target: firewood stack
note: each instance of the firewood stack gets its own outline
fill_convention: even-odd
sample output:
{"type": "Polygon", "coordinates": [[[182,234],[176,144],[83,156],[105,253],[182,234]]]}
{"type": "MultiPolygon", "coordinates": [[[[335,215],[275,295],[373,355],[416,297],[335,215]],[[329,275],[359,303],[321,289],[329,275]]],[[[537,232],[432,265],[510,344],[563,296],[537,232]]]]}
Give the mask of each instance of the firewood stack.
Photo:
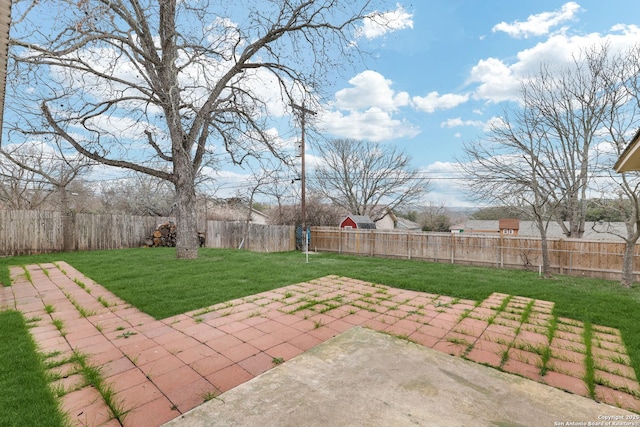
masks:
{"type": "Polygon", "coordinates": [[[176,226],[174,222],[171,221],[158,225],[156,229],[153,234],[152,240],[155,247],[175,247],[176,241],[176,226]]]}
{"type": "MultiPolygon", "coordinates": [[[[176,247],[176,242],[177,228],[174,222],[171,221],[158,225],[151,238],[146,240],[145,245],[153,247],[176,247]]],[[[205,234],[201,232],[198,232],[198,237],[201,248],[205,243],[205,234]]]]}

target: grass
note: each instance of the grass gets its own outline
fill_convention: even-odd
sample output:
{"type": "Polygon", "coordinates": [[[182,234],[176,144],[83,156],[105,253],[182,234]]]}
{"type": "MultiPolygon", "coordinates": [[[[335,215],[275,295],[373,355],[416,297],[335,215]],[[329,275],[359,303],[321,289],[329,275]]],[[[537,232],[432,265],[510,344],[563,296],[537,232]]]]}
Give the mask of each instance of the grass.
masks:
{"type": "Polygon", "coordinates": [[[53,393],[47,385],[47,378],[42,357],[36,351],[36,346],[28,332],[27,326],[22,315],[14,311],[0,312],[0,361],[0,391],[0,426],[62,426],[67,424],[66,419],[59,410],[53,393]]]}
{"type": "MultiPolygon", "coordinates": [[[[173,248],[140,249],[48,254],[0,259],[0,283],[9,284],[8,265],[23,266],[48,262],[65,261],[130,304],[156,318],[160,319],[288,285],[328,275],[339,275],[400,288],[427,292],[457,299],[484,300],[494,292],[555,302],[554,316],[575,319],[586,324],[609,326],[620,330],[634,369],[640,374],[640,333],[636,330],[640,320],[640,286],[629,289],[622,288],[617,282],[566,276],[559,276],[553,279],[543,279],[533,272],[485,268],[407,260],[397,260],[329,254],[312,255],[308,264],[299,252],[267,254],[236,250],[200,249],[198,260],[177,260],[173,248]]],[[[498,311],[504,310],[510,299],[506,299],[498,311]]],[[[4,325],[0,324],[0,335],[4,334],[4,325]]]]}
{"type": "Polygon", "coordinates": [[[79,372],[84,378],[86,384],[92,386],[99,392],[110,411],[110,415],[122,424],[125,417],[128,411],[123,410],[122,405],[115,397],[115,393],[111,386],[107,385],[104,380],[100,367],[90,365],[87,360],[87,355],[75,351],[72,357],[72,361],[79,366],[79,372]]]}

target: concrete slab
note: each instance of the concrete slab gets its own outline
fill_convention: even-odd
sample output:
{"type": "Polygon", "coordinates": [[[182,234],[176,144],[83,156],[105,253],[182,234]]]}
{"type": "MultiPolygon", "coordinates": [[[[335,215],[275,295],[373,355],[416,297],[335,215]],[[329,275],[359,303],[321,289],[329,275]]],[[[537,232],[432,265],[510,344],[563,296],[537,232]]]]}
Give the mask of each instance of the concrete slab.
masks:
{"type": "Polygon", "coordinates": [[[414,425],[437,426],[527,426],[603,425],[613,421],[629,422],[621,425],[640,425],[637,414],[606,405],[529,380],[364,328],[356,327],[237,387],[167,423],[166,427],[231,426],[403,426],[414,425]]]}

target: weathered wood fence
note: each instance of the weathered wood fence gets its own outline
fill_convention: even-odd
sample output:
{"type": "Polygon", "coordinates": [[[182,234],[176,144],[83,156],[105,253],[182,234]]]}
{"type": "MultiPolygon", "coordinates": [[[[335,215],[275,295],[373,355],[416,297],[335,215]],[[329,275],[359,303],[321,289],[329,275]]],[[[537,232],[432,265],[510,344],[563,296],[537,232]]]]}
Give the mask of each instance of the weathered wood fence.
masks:
{"type": "MultiPolygon", "coordinates": [[[[334,252],[350,254],[394,258],[400,258],[503,268],[524,269],[538,271],[542,262],[540,239],[532,238],[440,233],[404,232],[381,230],[352,230],[333,227],[312,227],[310,250],[334,252]]],[[[576,239],[548,239],[551,269],[554,273],[616,280],[620,278],[625,243],[576,239]]],[[[637,263],[634,268],[636,280],[640,278],[637,263]]],[[[640,253],[640,248],[636,245],[636,258],[640,253]]]]}
{"type": "Polygon", "coordinates": [[[206,236],[206,246],[214,248],[242,248],[257,252],[277,252],[290,251],[295,249],[295,231],[293,226],[264,225],[251,223],[247,225],[245,221],[207,221],[206,236]]]}
{"type": "MultiPolygon", "coordinates": [[[[67,224],[67,238],[71,238],[71,248],[80,251],[141,247],[145,240],[150,237],[158,225],[172,219],[168,218],[119,214],[95,214],[73,213],[66,217],[62,212],[18,210],[0,210],[0,256],[56,252],[64,250],[64,225],[67,224]]],[[[220,248],[238,248],[245,237],[244,248],[255,251],[286,251],[295,249],[294,227],[250,225],[248,235],[244,230],[244,222],[230,222],[206,221],[198,219],[198,228],[207,232],[206,246],[220,248]]]]}

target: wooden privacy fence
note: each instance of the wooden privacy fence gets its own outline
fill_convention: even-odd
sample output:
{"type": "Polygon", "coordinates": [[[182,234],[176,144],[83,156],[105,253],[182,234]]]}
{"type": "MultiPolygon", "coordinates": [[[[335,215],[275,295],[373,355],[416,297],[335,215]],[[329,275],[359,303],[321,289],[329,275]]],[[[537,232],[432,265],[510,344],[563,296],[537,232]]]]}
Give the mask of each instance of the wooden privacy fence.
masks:
{"type": "Polygon", "coordinates": [[[295,249],[295,234],[293,226],[264,225],[249,223],[238,221],[208,221],[206,232],[206,246],[213,248],[242,248],[257,252],[275,252],[290,251],[295,249]]]}
{"type": "MultiPolygon", "coordinates": [[[[540,239],[532,238],[440,233],[404,232],[381,230],[351,230],[332,227],[312,227],[310,250],[334,252],[348,254],[396,258],[401,258],[502,268],[523,269],[538,271],[542,263],[540,239]]],[[[552,272],[562,274],[617,280],[621,274],[625,243],[576,239],[548,239],[550,262],[552,272]]],[[[634,269],[636,281],[639,274],[636,265],[634,269]]],[[[636,245],[636,258],[640,253],[640,249],[636,245]]]]}
{"type": "MultiPolygon", "coordinates": [[[[139,247],[150,237],[158,225],[174,218],[143,216],[136,216],[121,214],[98,214],[72,213],[66,217],[62,212],[19,210],[0,210],[0,256],[42,253],[64,251],[64,225],[67,225],[66,235],[71,241],[70,247],[75,250],[85,251],[89,250],[112,249],[139,247]]],[[[250,224],[248,236],[244,230],[244,223],[234,222],[228,223],[198,219],[198,229],[207,231],[206,246],[220,248],[238,248],[243,238],[247,236],[243,248],[256,251],[287,251],[295,249],[294,228],[285,226],[262,226],[250,224]]]]}

